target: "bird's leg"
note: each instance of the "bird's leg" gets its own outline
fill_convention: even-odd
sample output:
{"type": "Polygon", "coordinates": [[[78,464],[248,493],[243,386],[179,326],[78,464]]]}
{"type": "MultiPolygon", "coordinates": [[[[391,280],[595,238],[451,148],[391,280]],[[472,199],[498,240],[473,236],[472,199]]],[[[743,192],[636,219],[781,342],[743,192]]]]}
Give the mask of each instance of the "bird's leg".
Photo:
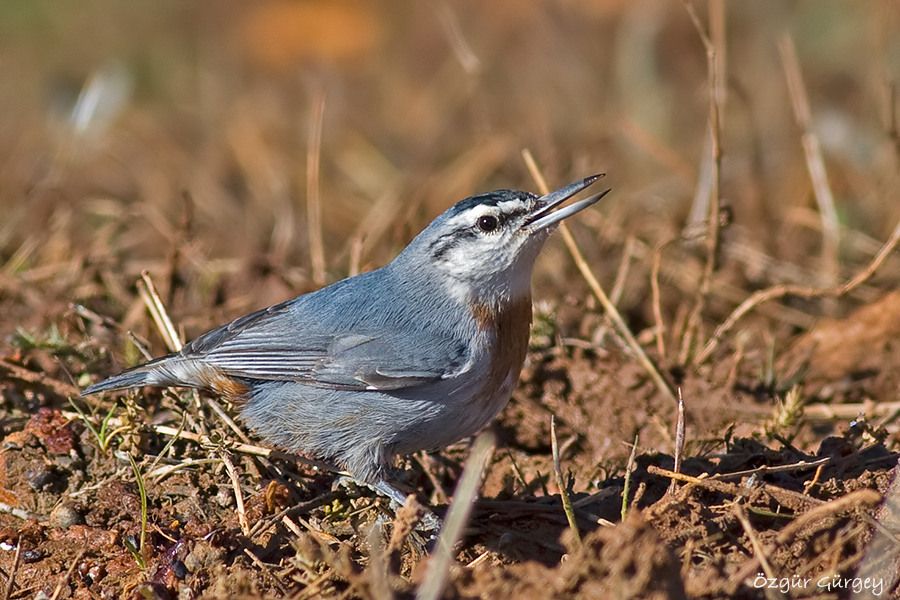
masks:
{"type": "MultiPolygon", "coordinates": [[[[406,501],[407,495],[402,492],[385,480],[381,479],[370,486],[378,493],[390,499],[392,506],[395,511],[404,505],[406,501]]],[[[424,532],[436,536],[443,526],[442,520],[432,511],[426,506],[424,508],[425,512],[418,528],[424,532]]]]}

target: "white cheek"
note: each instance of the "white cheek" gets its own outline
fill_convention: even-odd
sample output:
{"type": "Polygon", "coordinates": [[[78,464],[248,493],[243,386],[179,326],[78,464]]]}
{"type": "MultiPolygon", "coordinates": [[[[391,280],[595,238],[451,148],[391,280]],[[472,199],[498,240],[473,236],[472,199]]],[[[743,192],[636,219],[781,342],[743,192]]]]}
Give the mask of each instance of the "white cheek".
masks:
{"type": "Polygon", "coordinates": [[[495,299],[503,297],[510,299],[521,298],[530,295],[532,267],[546,237],[522,240],[526,247],[509,248],[519,240],[512,239],[502,240],[484,238],[481,244],[473,244],[455,248],[444,257],[440,264],[440,268],[446,276],[445,281],[447,289],[452,296],[460,300],[471,300],[475,298],[486,298],[495,299]],[[502,252],[498,250],[498,246],[507,246],[502,252]],[[516,260],[510,263],[514,255],[516,260]]]}

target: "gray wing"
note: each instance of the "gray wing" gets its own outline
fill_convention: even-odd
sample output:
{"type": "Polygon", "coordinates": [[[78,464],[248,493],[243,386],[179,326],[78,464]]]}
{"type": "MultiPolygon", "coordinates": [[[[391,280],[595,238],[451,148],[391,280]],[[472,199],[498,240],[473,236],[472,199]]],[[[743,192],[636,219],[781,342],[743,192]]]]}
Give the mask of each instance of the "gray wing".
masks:
{"type": "Polygon", "coordinates": [[[301,321],[301,316],[292,310],[290,301],[246,316],[193,340],[182,351],[182,356],[200,360],[231,377],[261,380],[295,381],[331,388],[367,390],[397,390],[452,377],[466,369],[469,358],[466,343],[446,337],[417,331],[415,335],[395,328],[381,327],[377,333],[367,333],[364,327],[357,327],[354,332],[327,333],[321,325],[301,321]]]}

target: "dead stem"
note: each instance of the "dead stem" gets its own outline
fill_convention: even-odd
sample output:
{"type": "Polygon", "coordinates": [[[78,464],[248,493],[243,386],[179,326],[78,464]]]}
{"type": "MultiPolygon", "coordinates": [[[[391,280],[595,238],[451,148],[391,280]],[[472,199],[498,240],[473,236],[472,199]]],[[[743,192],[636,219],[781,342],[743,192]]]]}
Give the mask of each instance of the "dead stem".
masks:
{"type": "MultiPolygon", "coordinates": [[[[647,473],[686,482],[702,488],[736,497],[742,496],[747,490],[743,486],[714,479],[705,474],[700,477],[690,476],[651,465],[647,467],[647,473]]],[[[764,482],[759,487],[767,493],[773,500],[786,507],[796,510],[824,504],[821,500],[764,482]]]]}
{"type": "Polygon", "coordinates": [[[636,455],[639,439],[638,433],[637,435],[636,433],[632,447],[625,469],[624,483],[623,487],[620,514],[621,521],[625,521],[628,510],[628,497],[630,490],[631,478],[636,459],[636,455]]]}
{"type": "MultiPolygon", "coordinates": [[[[676,431],[674,449],[674,472],[680,473],[685,442],[685,408],[682,389],[680,385],[677,389],[677,410],[676,431]]],[[[673,479],[668,490],[668,494],[674,492],[676,485],[675,479],[673,479]]]]}
{"type": "MultiPolygon", "coordinates": [[[[699,331],[704,310],[710,290],[713,275],[717,267],[720,241],[721,177],[721,165],[722,155],[720,115],[723,109],[722,102],[725,95],[718,90],[724,89],[724,84],[720,82],[720,60],[717,56],[725,51],[715,45],[724,43],[724,33],[716,38],[715,43],[711,40],[692,5],[686,0],[684,5],[706,50],[707,61],[709,100],[709,123],[711,159],[709,173],[710,198],[707,216],[705,241],[706,257],[694,301],[681,342],[679,364],[686,366],[692,363],[695,341],[699,331]]],[[[720,7],[721,15],[725,7],[720,7]]],[[[700,181],[698,187],[704,184],[700,181]]]]}
{"type": "Polygon", "coordinates": [[[439,21],[456,58],[467,74],[473,76],[478,74],[481,69],[481,62],[464,35],[458,17],[447,2],[439,1],[435,7],[439,21]]]}
{"type": "Polygon", "coordinates": [[[462,538],[463,530],[471,512],[482,476],[494,447],[494,436],[489,432],[484,432],[478,436],[473,444],[455,492],[433,556],[429,560],[424,578],[416,594],[416,600],[436,600],[441,596],[449,576],[454,559],[455,546],[462,538]]]}
{"type": "MultiPolygon", "coordinates": [[[[246,443],[233,443],[228,445],[229,449],[244,454],[266,458],[280,458],[303,464],[318,469],[340,473],[334,467],[323,462],[310,459],[300,456],[246,443]]],[[[151,428],[157,433],[164,435],[174,436],[180,439],[189,440],[208,447],[216,447],[221,445],[207,436],[177,429],[169,426],[161,425],[152,425],[151,428]]]]}
{"type": "MultiPolygon", "coordinates": [[[[640,345],[592,272],[569,229],[565,223],[560,223],[559,229],[569,252],[580,272],[602,307],[606,315],[612,322],[617,332],[624,340],[642,366],[662,393],[675,401],[676,397],[673,387],[665,378],[654,362],[649,358],[640,345]]],[[[522,153],[525,162],[539,190],[543,194],[549,193],[549,188],[530,150],[524,149],[522,153]]]]}
{"type": "Polygon", "coordinates": [[[148,272],[143,271],[137,285],[140,296],[151,315],[166,345],[170,352],[177,352],[182,349],[183,343],[169,316],[148,272]]]}
{"type": "Polygon", "coordinates": [[[842,285],[829,288],[813,288],[789,284],[780,284],[754,293],[740,304],[716,329],[696,359],[696,364],[700,365],[707,361],[716,350],[723,336],[727,334],[737,323],[744,316],[761,304],[769,301],[791,296],[809,299],[824,297],[833,297],[838,298],[847,294],[871,278],[886,259],[900,242],[900,222],[898,222],[891,235],[870,263],[863,269],[842,285]]]}
{"type": "Polygon", "coordinates": [[[636,239],[632,236],[628,236],[625,241],[619,265],[618,265],[612,288],[609,295],[611,302],[615,305],[619,303],[623,294],[629,273],[633,255],[633,249],[636,243],[636,239]]]}
{"type": "MultiPolygon", "coordinates": [[[[754,556],[761,566],[764,572],[768,578],[775,578],[776,574],[768,560],[765,549],[764,549],[743,508],[738,502],[733,505],[733,511],[735,516],[740,523],[750,541],[753,551],[754,556]]],[[[766,597],[770,600],[778,600],[781,596],[777,590],[770,589],[766,586],[765,591],[766,597]]]]}
{"type": "Polygon", "coordinates": [[[555,422],[555,416],[551,414],[550,427],[552,459],[558,488],[559,488],[563,507],[569,526],[573,533],[579,545],[581,544],[581,535],[577,523],[576,518],[565,480],[562,472],[559,447],[557,437],[555,422]]]}
{"type": "Polygon", "coordinates": [[[10,600],[15,586],[15,580],[21,560],[22,536],[20,535],[17,540],[15,553],[11,570],[9,574],[7,584],[5,588],[4,600],[10,600]]]}
{"type": "Polygon", "coordinates": [[[80,390],[74,386],[58,380],[47,377],[45,374],[28,369],[2,359],[0,359],[0,369],[6,370],[11,378],[28,383],[36,384],[48,387],[55,393],[66,398],[71,396],[78,397],[80,394],[80,390]]]}
{"type": "Polygon", "coordinates": [[[225,467],[231,481],[234,493],[237,514],[241,529],[245,536],[249,536],[250,528],[245,509],[243,494],[240,485],[240,480],[233,463],[227,451],[221,451],[220,457],[225,467]]]}
{"type": "Polygon", "coordinates": [[[69,580],[79,563],[86,553],[88,549],[82,549],[69,566],[67,570],[60,579],[55,588],[50,600],[57,600],[62,592],[63,588],[69,580]]]}
{"type": "Polygon", "coordinates": [[[803,79],[794,43],[789,34],[785,33],[780,39],[778,44],[795,119],[801,131],[801,141],[821,221],[823,238],[822,251],[822,262],[826,285],[831,286],[835,285],[839,276],[839,250],[840,224],[818,137],[813,129],[809,99],[803,79]]]}
{"type": "Polygon", "coordinates": [[[656,347],[659,361],[664,364],[666,359],[665,332],[665,326],[661,306],[661,297],[659,283],[659,275],[662,257],[662,253],[668,242],[656,246],[653,255],[650,278],[652,303],[652,307],[654,318],[654,336],[656,343],[656,347]]]}
{"type": "Polygon", "coordinates": [[[244,554],[264,573],[269,576],[270,579],[284,598],[290,595],[287,589],[281,581],[261,559],[251,550],[245,547],[243,550],[244,554]]]}
{"type": "Polygon", "coordinates": [[[314,97],[308,138],[306,199],[309,246],[313,282],[320,286],[326,283],[326,267],[325,254],[322,230],[322,222],[320,192],[320,164],[324,113],[326,97],[324,91],[319,90],[314,97]]]}
{"type": "Polygon", "coordinates": [[[745,477],[756,474],[781,473],[789,472],[806,469],[814,467],[820,468],[832,460],[830,456],[812,461],[800,461],[792,464],[775,466],[763,465],[756,468],[733,472],[718,474],[711,476],[708,480],[721,480],[739,478],[745,477]]]}
{"type": "Polygon", "coordinates": [[[872,417],[890,416],[900,410],[900,402],[884,402],[864,401],[866,402],[845,403],[835,404],[820,402],[809,404],[803,407],[803,415],[805,419],[824,421],[843,420],[853,419],[862,414],[872,417]]]}

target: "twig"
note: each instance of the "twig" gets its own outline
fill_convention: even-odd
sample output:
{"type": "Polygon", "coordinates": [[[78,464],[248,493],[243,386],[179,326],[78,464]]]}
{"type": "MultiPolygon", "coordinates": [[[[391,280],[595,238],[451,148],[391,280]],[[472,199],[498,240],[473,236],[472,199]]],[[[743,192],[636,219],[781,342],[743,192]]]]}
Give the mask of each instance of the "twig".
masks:
{"type": "Polygon", "coordinates": [[[335,498],[335,492],[329,491],[307,501],[286,507],[277,513],[265,519],[258,520],[253,526],[248,537],[255,538],[265,533],[278,522],[292,514],[298,514],[307,513],[314,509],[330,502],[335,498]]]}
{"type": "Polygon", "coordinates": [[[661,265],[662,253],[665,247],[670,242],[666,242],[657,246],[654,251],[651,269],[650,280],[651,286],[652,308],[655,322],[654,329],[658,360],[665,364],[666,357],[665,336],[665,328],[661,305],[661,296],[659,282],[659,276],[661,265]]]}
{"type": "Polygon", "coordinates": [[[412,457],[420,466],[434,489],[433,498],[440,504],[446,504],[449,500],[448,495],[436,474],[429,467],[428,463],[430,458],[426,452],[423,451],[416,454],[412,457]]]}
{"type": "Polygon", "coordinates": [[[319,91],[314,98],[308,138],[307,165],[307,179],[306,194],[308,238],[313,280],[318,285],[324,285],[326,278],[326,265],[322,229],[321,203],[320,196],[320,168],[322,137],[325,103],[326,97],[324,91],[319,91]]]}
{"type": "Polygon", "coordinates": [[[244,535],[249,537],[250,532],[250,528],[246,513],[242,491],[240,485],[240,481],[233,463],[227,451],[222,451],[220,456],[231,481],[234,493],[239,524],[244,535]]]}
{"type": "Polygon", "coordinates": [[[865,401],[867,402],[834,404],[820,403],[812,403],[803,407],[803,418],[819,420],[852,419],[862,414],[872,417],[892,414],[900,409],[900,402],[883,402],[865,401]]]}
{"type": "Polygon", "coordinates": [[[245,547],[243,551],[252,562],[264,573],[270,578],[280,593],[282,597],[286,597],[290,595],[288,591],[282,583],[279,577],[277,577],[265,563],[255,554],[249,548],[245,547]]]}
{"type": "Polygon", "coordinates": [[[803,491],[804,494],[809,494],[813,487],[817,485],[819,481],[824,470],[824,464],[820,464],[816,469],[812,478],[808,481],[804,482],[804,486],[803,491]]]}
{"type": "Polygon", "coordinates": [[[531,487],[526,481],[524,475],[511,452],[508,447],[506,451],[508,457],[510,461],[512,470],[515,477],[519,482],[522,486],[522,491],[527,494],[531,487]]]}
{"type": "Polygon", "coordinates": [[[5,589],[4,600],[10,600],[15,586],[15,580],[18,568],[20,564],[22,543],[22,536],[20,535],[16,544],[16,550],[12,566],[5,589]]]}
{"type": "Polygon", "coordinates": [[[148,272],[146,270],[141,273],[141,279],[136,283],[139,293],[163,338],[166,345],[170,352],[177,352],[182,349],[183,343],[169,316],[148,272]]]}
{"type": "Polygon", "coordinates": [[[50,600],[57,600],[62,591],[63,587],[71,577],[80,560],[81,560],[87,551],[87,549],[82,549],[70,565],[66,572],[57,584],[51,597],[50,600]]]}
{"type": "MultiPolygon", "coordinates": [[[[749,539],[753,548],[754,556],[759,562],[766,576],[771,579],[777,577],[766,556],[765,551],[743,508],[739,503],[734,503],[734,513],[749,539]]],[[[777,590],[771,589],[767,586],[765,590],[765,596],[771,600],[777,600],[780,596],[777,590]]]]}
{"type": "Polygon", "coordinates": [[[621,520],[624,521],[627,515],[628,507],[628,496],[630,491],[631,475],[635,465],[636,455],[639,439],[639,435],[636,434],[630,455],[626,464],[624,481],[620,513],[621,520]]]}
{"type": "Polygon", "coordinates": [[[67,397],[80,395],[80,390],[76,387],[59,380],[53,379],[42,373],[34,371],[7,361],[0,358],[0,368],[6,370],[12,378],[29,383],[37,384],[51,389],[55,393],[61,396],[67,397]]]}
{"type": "Polygon", "coordinates": [[[801,140],[814,194],[819,210],[823,233],[822,259],[827,285],[833,286],[837,282],[839,273],[839,246],[840,226],[833,195],[828,179],[824,160],[818,138],[812,127],[811,110],[794,43],[789,34],[785,33],[779,41],[779,48],[795,119],[801,130],[801,140]]]}
{"type": "Polygon", "coordinates": [[[153,359],[153,355],[149,350],[149,346],[146,341],[138,337],[133,331],[129,330],[125,333],[134,346],[141,354],[145,360],[149,361],[153,359]]]}
{"type": "MultiPolygon", "coordinates": [[[[739,485],[707,477],[695,477],[651,465],[647,467],[647,473],[686,482],[705,489],[737,497],[743,495],[747,489],[739,485]]],[[[792,508],[824,505],[823,501],[767,483],[763,483],[759,487],[781,505],[792,508]]]]}
{"type": "MultiPolygon", "coordinates": [[[[676,431],[674,449],[674,471],[679,474],[681,470],[682,458],[685,441],[685,407],[683,397],[682,388],[679,386],[677,390],[678,401],[677,406],[677,412],[676,431]]],[[[674,492],[676,485],[674,478],[670,484],[668,491],[670,493],[674,492]]]]}
{"type": "MultiPolygon", "coordinates": [[[[303,464],[315,468],[340,473],[333,465],[301,456],[250,444],[242,443],[227,444],[230,450],[244,454],[266,458],[280,458],[303,464]]],[[[189,440],[208,447],[219,447],[223,445],[214,441],[207,436],[177,429],[169,426],[161,425],[151,425],[152,429],[159,434],[173,436],[182,439],[189,440]]]]}
{"type": "Polygon", "coordinates": [[[889,238],[866,268],[840,286],[828,288],[815,288],[789,284],[781,284],[756,292],[744,301],[718,326],[700,354],[696,357],[696,364],[701,364],[708,360],[712,354],[717,348],[723,336],[731,330],[741,318],[761,304],[789,296],[793,296],[808,299],[823,297],[840,297],[847,294],[870,279],[894,249],[900,241],[900,222],[898,222],[889,238]]]}
{"type": "MultiPolygon", "coordinates": [[[[174,464],[166,465],[147,471],[147,479],[152,479],[155,483],[159,483],[167,477],[182,470],[194,467],[221,462],[220,459],[214,458],[198,459],[190,458],[186,458],[174,464]]],[[[177,440],[173,437],[171,441],[177,440]]],[[[158,459],[161,455],[157,455],[158,459]]]]}
{"type": "Polygon", "coordinates": [[[573,532],[579,546],[582,540],[577,524],[576,518],[566,483],[563,476],[561,465],[559,448],[556,431],[555,420],[555,416],[551,414],[550,427],[552,456],[554,469],[564,511],[570,528],[573,532]]]}
{"type": "Polygon", "coordinates": [[[740,471],[714,475],[709,478],[711,480],[721,480],[739,478],[756,474],[780,473],[796,471],[814,467],[821,467],[831,461],[831,457],[826,457],[813,461],[801,461],[786,465],[771,466],[765,465],[756,468],[740,471]]]}
{"type": "Polygon", "coordinates": [[[456,489],[433,556],[429,561],[423,581],[416,594],[416,600],[437,600],[443,592],[454,558],[454,548],[462,537],[463,530],[471,512],[488,458],[494,447],[494,436],[489,432],[484,432],[476,438],[456,489]]]}
{"type": "MultiPolygon", "coordinates": [[[[709,97],[709,123],[711,160],[710,165],[710,200],[708,208],[705,242],[706,250],[706,258],[693,304],[682,339],[679,361],[682,365],[691,364],[695,341],[710,290],[712,277],[717,267],[720,241],[721,173],[722,150],[720,117],[723,108],[721,104],[720,89],[724,85],[720,83],[719,60],[719,50],[709,36],[692,5],[685,0],[684,5],[695,27],[706,52],[707,62],[709,97]]],[[[716,43],[725,42],[717,36],[716,43]]]]}
{"type": "MultiPolygon", "coordinates": [[[[664,377],[659,369],[644,351],[613,304],[592,272],[569,229],[565,223],[561,223],[559,229],[569,252],[583,277],[603,308],[607,316],[612,322],[617,332],[621,336],[660,391],[674,401],[676,397],[673,387],[664,377]]],[[[533,178],[542,194],[549,194],[549,188],[530,150],[524,149],[522,153],[525,162],[533,178]]]]}
{"type": "Polygon", "coordinates": [[[250,443],[250,439],[246,434],[224,410],[216,401],[211,398],[207,398],[206,403],[213,411],[228,427],[243,443],[250,443]]]}
{"type": "Polygon", "coordinates": [[[624,291],[630,269],[633,250],[637,240],[632,236],[628,236],[625,241],[620,260],[609,296],[612,304],[618,304],[624,291]]]}

